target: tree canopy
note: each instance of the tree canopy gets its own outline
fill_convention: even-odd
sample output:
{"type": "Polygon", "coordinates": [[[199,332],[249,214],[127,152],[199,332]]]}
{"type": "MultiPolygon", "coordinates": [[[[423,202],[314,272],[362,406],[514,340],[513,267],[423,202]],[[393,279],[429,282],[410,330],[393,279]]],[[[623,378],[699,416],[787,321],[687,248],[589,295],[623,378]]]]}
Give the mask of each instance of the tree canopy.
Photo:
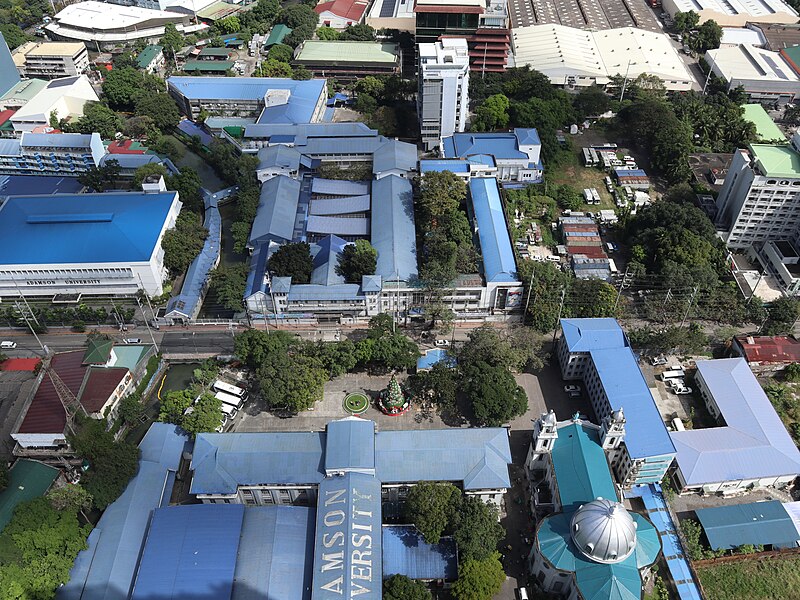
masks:
{"type": "Polygon", "coordinates": [[[455,516],[454,537],[458,548],[459,558],[461,562],[469,560],[486,560],[496,551],[499,543],[505,535],[505,530],[499,522],[499,513],[497,507],[489,504],[474,496],[463,496],[459,508],[455,516]]]}
{"type": "Polygon", "coordinates": [[[513,376],[506,367],[492,366],[485,362],[480,361],[460,369],[464,380],[464,389],[473,412],[476,422],[481,425],[493,427],[499,426],[520,415],[524,414],[527,409],[527,396],[522,388],[518,386],[513,376]]]}
{"type": "Polygon", "coordinates": [[[304,242],[299,242],[295,243],[289,243],[281,245],[269,259],[268,267],[274,276],[287,277],[292,277],[292,284],[302,284],[309,283],[313,267],[309,244],[304,242]]]}
{"type": "Polygon", "coordinates": [[[458,600],[490,600],[500,591],[502,584],[505,580],[505,574],[500,559],[500,554],[496,552],[484,560],[466,560],[459,565],[459,575],[457,580],[453,585],[452,590],[454,597],[458,600]]]}
{"type": "Polygon", "coordinates": [[[410,488],[404,508],[406,518],[414,524],[429,544],[436,544],[451,525],[460,503],[461,493],[459,489],[450,483],[440,483],[423,481],[410,488]]]}
{"type": "Polygon", "coordinates": [[[164,251],[164,264],[173,277],[185,271],[202,249],[209,231],[202,226],[198,214],[188,210],[182,210],[178,216],[175,227],[167,231],[162,238],[162,247],[164,251]]]}
{"type": "Polygon", "coordinates": [[[367,240],[359,239],[353,244],[346,245],[339,257],[336,267],[336,273],[344,278],[346,282],[360,284],[364,275],[374,275],[377,264],[377,251],[367,240]]]}
{"type": "Polygon", "coordinates": [[[218,302],[227,309],[235,311],[241,311],[248,273],[248,268],[246,264],[239,263],[231,265],[220,265],[211,273],[210,288],[215,292],[218,302]]]}
{"type": "Polygon", "coordinates": [[[432,600],[431,593],[422,582],[413,580],[404,575],[397,574],[385,579],[383,583],[383,600],[432,600]]]}
{"type": "Polygon", "coordinates": [[[103,139],[113,139],[117,133],[123,129],[123,122],[120,116],[114,111],[104,104],[97,102],[88,102],[84,105],[83,114],[74,124],[61,124],[60,127],[64,132],[74,132],[87,134],[98,133],[103,139]]]}

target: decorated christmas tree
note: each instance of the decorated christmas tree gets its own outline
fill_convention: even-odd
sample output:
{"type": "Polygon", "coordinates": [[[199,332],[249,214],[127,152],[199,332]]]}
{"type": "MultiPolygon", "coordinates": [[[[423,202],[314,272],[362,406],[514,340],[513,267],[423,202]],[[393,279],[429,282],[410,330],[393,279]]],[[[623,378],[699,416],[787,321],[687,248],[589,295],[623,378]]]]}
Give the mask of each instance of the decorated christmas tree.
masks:
{"type": "Polygon", "coordinates": [[[385,392],[384,399],[384,405],[391,411],[401,410],[405,404],[406,401],[400,386],[396,379],[395,375],[393,374],[385,392]]]}

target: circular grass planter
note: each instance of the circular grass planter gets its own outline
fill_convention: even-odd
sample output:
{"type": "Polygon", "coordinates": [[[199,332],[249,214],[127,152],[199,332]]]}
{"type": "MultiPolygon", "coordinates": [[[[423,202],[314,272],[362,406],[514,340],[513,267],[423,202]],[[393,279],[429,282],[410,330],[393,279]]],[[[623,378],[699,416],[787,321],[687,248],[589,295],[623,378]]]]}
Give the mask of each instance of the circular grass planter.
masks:
{"type": "Polygon", "coordinates": [[[361,393],[350,393],[344,398],[343,405],[344,410],[350,414],[357,415],[366,411],[369,405],[369,400],[365,394],[361,393]]]}

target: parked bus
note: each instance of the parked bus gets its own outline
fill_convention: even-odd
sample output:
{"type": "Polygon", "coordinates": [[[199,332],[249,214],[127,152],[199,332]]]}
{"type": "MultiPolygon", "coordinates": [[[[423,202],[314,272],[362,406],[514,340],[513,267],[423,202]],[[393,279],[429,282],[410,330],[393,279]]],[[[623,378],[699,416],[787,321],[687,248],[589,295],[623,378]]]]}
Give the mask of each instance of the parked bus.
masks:
{"type": "Polygon", "coordinates": [[[661,375],[662,381],[666,381],[672,378],[681,378],[685,377],[685,373],[682,368],[681,370],[675,369],[670,369],[665,371],[661,375]]]}
{"type": "Polygon", "coordinates": [[[214,396],[224,404],[232,406],[238,410],[244,402],[244,398],[240,398],[228,393],[218,391],[214,396]]]}
{"type": "Polygon", "coordinates": [[[245,390],[241,388],[227,383],[217,379],[213,385],[214,390],[226,393],[244,399],[246,394],[245,390]]]}
{"type": "Polygon", "coordinates": [[[232,419],[236,416],[238,411],[235,407],[223,402],[221,404],[221,410],[224,416],[228,419],[232,419]]]}

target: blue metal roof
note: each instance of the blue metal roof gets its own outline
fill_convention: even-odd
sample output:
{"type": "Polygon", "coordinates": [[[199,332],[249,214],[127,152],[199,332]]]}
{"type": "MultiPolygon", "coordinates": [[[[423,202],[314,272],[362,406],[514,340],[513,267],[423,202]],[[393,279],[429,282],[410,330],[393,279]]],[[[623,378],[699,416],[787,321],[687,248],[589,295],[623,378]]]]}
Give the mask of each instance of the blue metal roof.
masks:
{"type": "Polygon", "coordinates": [[[325,459],[325,469],[327,473],[339,471],[353,471],[374,474],[375,470],[375,422],[356,417],[349,417],[344,419],[329,422],[327,426],[327,437],[325,459]]]}
{"type": "Polygon", "coordinates": [[[295,506],[256,506],[245,509],[231,600],[309,600],[311,592],[315,522],[315,512],[314,508],[295,506]]]}
{"type": "Polygon", "coordinates": [[[230,598],[245,507],[240,504],[203,504],[161,508],[154,510],[146,543],[139,566],[131,600],[159,600],[193,598],[230,598]]]}
{"type": "Polygon", "coordinates": [[[258,119],[258,123],[307,123],[311,121],[320,97],[326,94],[326,79],[314,79],[305,81],[276,78],[222,78],[210,76],[208,77],[168,77],[167,82],[170,89],[191,100],[251,100],[262,101],[269,90],[290,90],[288,103],[265,108],[258,119]]]}
{"type": "Polygon", "coordinates": [[[314,199],[311,201],[309,214],[314,215],[326,216],[350,214],[357,213],[365,213],[369,211],[371,202],[369,194],[354,196],[345,196],[332,198],[314,199]]]}
{"type": "Polygon", "coordinates": [[[96,133],[89,134],[71,133],[41,134],[24,132],[20,141],[23,147],[27,148],[44,147],[83,148],[90,150],[94,140],[100,141],[100,135],[96,133]]]}
{"type": "Polygon", "coordinates": [[[490,155],[498,159],[527,159],[528,155],[520,150],[517,138],[514,133],[456,133],[452,137],[444,138],[444,158],[462,158],[472,155],[481,154],[490,155]]]}
{"type": "Polygon", "coordinates": [[[280,144],[266,147],[259,150],[257,154],[259,161],[258,169],[279,167],[291,169],[295,171],[299,169],[300,161],[300,154],[296,149],[280,144]]]}
{"type": "Polygon", "coordinates": [[[742,545],[772,545],[778,547],[794,547],[800,539],[800,534],[796,529],[794,523],[780,501],[769,501],[716,507],[696,510],[696,514],[702,525],[712,549],[734,549],[742,545]]]}
{"type": "Polygon", "coordinates": [[[199,434],[196,438],[192,462],[194,473],[190,493],[235,494],[238,484],[243,485],[263,483],[319,483],[323,477],[323,459],[325,434],[320,432],[262,433],[199,434]]]}
{"type": "Polygon", "coordinates": [[[538,132],[535,128],[515,128],[514,133],[520,145],[539,145],[541,144],[538,132]]]}
{"type": "Polygon", "coordinates": [[[677,462],[686,484],[695,485],[735,480],[800,474],[800,453],[756,378],[743,358],[697,361],[698,376],[704,381],[725,422],[725,426],[670,433],[677,450],[677,462]]]}
{"type": "Polygon", "coordinates": [[[419,161],[420,172],[424,174],[428,172],[438,172],[449,171],[453,173],[469,173],[469,165],[466,161],[459,159],[427,159],[419,161]]]}
{"type": "Polygon", "coordinates": [[[366,124],[359,122],[351,123],[335,123],[279,124],[275,123],[269,124],[252,124],[245,127],[244,138],[265,138],[277,144],[276,136],[287,136],[287,142],[293,142],[296,138],[302,144],[306,144],[306,138],[313,137],[343,137],[362,136],[373,137],[378,135],[376,130],[370,129],[366,124]]]}
{"type": "Polygon", "coordinates": [[[433,365],[442,362],[447,366],[451,367],[455,367],[456,363],[456,359],[446,350],[441,348],[437,348],[427,350],[426,353],[417,360],[416,367],[418,371],[427,370],[433,367],[433,365]]]}
{"type": "Polygon", "coordinates": [[[628,342],[622,329],[616,320],[612,318],[583,318],[581,319],[562,319],[560,323],[562,328],[563,336],[569,352],[585,352],[610,348],[628,347],[628,342]]]}
{"type": "Polygon", "coordinates": [[[311,251],[313,258],[312,264],[313,268],[311,276],[310,283],[314,285],[336,285],[345,283],[344,278],[336,273],[339,256],[343,249],[348,243],[344,240],[336,236],[326,236],[317,244],[311,245],[311,251]]]}
{"type": "Polygon", "coordinates": [[[499,428],[401,431],[382,431],[377,433],[376,446],[376,460],[377,476],[385,483],[417,481],[462,481],[464,490],[504,488],[510,487],[508,464],[512,463],[507,430],[499,428]]]}
{"type": "Polygon", "coordinates": [[[458,574],[456,542],[450,537],[444,537],[436,544],[427,543],[421,533],[413,526],[403,525],[399,526],[382,526],[383,574],[384,579],[396,574],[401,574],[416,580],[437,580],[454,581],[458,574]]]}
{"type": "Polygon", "coordinates": [[[0,198],[24,194],[42,195],[63,194],[75,194],[81,191],[84,187],[75,177],[61,176],[21,175],[0,175],[0,198]]]}
{"type": "Polygon", "coordinates": [[[0,261],[4,264],[40,264],[138,262],[149,261],[158,244],[167,217],[177,199],[176,191],[156,194],[134,193],[108,193],[44,196],[11,196],[0,209],[0,261]]]}
{"type": "Polygon", "coordinates": [[[265,241],[292,241],[301,187],[300,181],[281,175],[268,179],[262,186],[257,213],[253,223],[249,240],[250,245],[254,246],[265,241]]]}
{"type": "Polygon", "coordinates": [[[493,178],[472,178],[469,185],[475,220],[480,242],[485,277],[487,282],[518,282],[514,255],[503,211],[497,180],[493,178]]]}
{"type": "Polygon", "coordinates": [[[381,276],[383,281],[398,280],[408,281],[417,277],[416,236],[413,209],[413,196],[411,183],[406,179],[393,174],[373,182],[373,188],[371,245],[378,251],[376,274],[381,276]]]}
{"type": "Polygon", "coordinates": [[[633,353],[629,347],[591,350],[590,355],[597,371],[612,411],[623,409],[627,422],[625,440],[625,444],[631,457],[635,459],[659,456],[674,455],[675,449],[654,400],[646,383],[633,353]]]}
{"type": "Polygon", "coordinates": [[[287,297],[289,302],[320,301],[342,301],[363,299],[359,284],[345,284],[323,285],[304,284],[294,285],[293,283],[287,297]]]}
{"type": "Polygon", "coordinates": [[[373,156],[373,174],[377,175],[387,171],[398,169],[405,171],[409,171],[416,170],[418,158],[416,146],[408,143],[390,139],[376,149],[373,156]]]}
{"type": "Polygon", "coordinates": [[[184,118],[178,125],[178,129],[190,137],[196,136],[200,139],[201,143],[209,147],[213,139],[213,138],[202,126],[184,118]]]}
{"type": "Polygon", "coordinates": [[[370,219],[366,217],[347,217],[331,216],[309,215],[306,222],[306,231],[310,233],[315,233],[325,235],[333,234],[333,235],[353,237],[354,236],[367,236],[369,232],[370,219]]]}
{"type": "Polygon", "coordinates": [[[120,600],[129,596],[144,539],[153,509],[161,505],[163,498],[171,495],[170,475],[177,467],[189,438],[179,432],[175,425],[163,423],[153,423],[139,446],[141,453],[138,472],[130,482],[121,496],[106,509],[92,533],[95,537],[88,549],[81,552],[71,572],[71,580],[57,590],[58,600],[120,600]]]}
{"type": "Polygon", "coordinates": [[[369,182],[365,181],[355,181],[327,179],[315,177],[312,181],[312,186],[311,190],[313,194],[344,196],[356,196],[369,194],[370,190],[369,182]]]}
{"type": "Polygon", "coordinates": [[[343,598],[359,598],[363,600],[380,600],[382,596],[382,581],[379,575],[381,567],[381,482],[373,476],[360,473],[351,472],[344,475],[327,478],[320,483],[317,504],[317,519],[312,600],[339,600],[343,598]]]}

